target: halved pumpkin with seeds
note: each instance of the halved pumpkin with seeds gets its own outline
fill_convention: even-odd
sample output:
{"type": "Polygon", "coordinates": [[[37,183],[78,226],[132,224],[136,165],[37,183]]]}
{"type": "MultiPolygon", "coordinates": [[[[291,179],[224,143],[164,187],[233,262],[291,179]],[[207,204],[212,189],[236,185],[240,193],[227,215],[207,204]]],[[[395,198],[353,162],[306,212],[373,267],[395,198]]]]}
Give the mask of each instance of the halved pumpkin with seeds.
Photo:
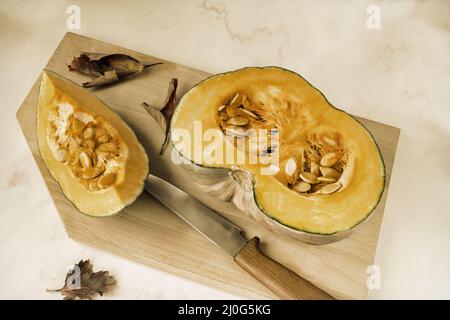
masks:
{"type": "Polygon", "coordinates": [[[38,142],[41,155],[51,174],[59,184],[66,197],[83,213],[94,216],[107,216],[118,212],[126,206],[134,202],[143,189],[145,179],[148,173],[148,159],[145,151],[134,133],[122,119],[106,105],[91,93],[68,80],[50,71],[44,71],[42,75],[37,110],[37,124],[38,142]]]}
{"type": "Polygon", "coordinates": [[[353,117],[331,105],[319,91],[298,75],[290,71],[275,67],[247,68],[214,76],[193,87],[180,101],[171,122],[171,134],[175,151],[185,160],[184,165],[204,190],[222,199],[232,201],[239,208],[275,231],[312,243],[325,243],[340,239],[361,222],[367,218],[376,207],[384,190],[385,172],[381,154],[371,134],[353,117]],[[210,137],[189,146],[183,143],[178,131],[188,131],[194,137],[199,125],[204,132],[216,128],[224,138],[219,144],[210,137]],[[232,149],[235,153],[230,158],[226,151],[232,149]],[[260,132],[268,132],[265,139],[261,139],[260,132]],[[210,161],[212,152],[216,161],[210,161]],[[257,161],[250,161],[256,155],[257,161]],[[204,153],[199,157],[198,150],[204,153]]]}

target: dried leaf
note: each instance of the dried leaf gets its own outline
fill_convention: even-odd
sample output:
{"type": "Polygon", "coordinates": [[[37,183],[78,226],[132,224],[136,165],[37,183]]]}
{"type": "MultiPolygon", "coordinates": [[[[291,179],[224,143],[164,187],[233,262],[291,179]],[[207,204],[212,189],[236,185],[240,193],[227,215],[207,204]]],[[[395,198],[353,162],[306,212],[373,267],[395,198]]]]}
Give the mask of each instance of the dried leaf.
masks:
{"type": "Polygon", "coordinates": [[[161,112],[157,109],[151,106],[145,102],[143,102],[142,105],[145,109],[155,120],[164,132],[165,132],[166,128],[166,120],[161,112]]]}
{"type": "Polygon", "coordinates": [[[142,104],[146,110],[157,122],[160,126],[165,132],[165,139],[161,147],[160,151],[160,155],[162,155],[167,147],[170,140],[170,122],[177,105],[176,97],[176,93],[178,82],[177,78],[172,78],[169,84],[168,92],[166,98],[163,109],[159,110],[149,105],[145,102],[142,104]]]}
{"type": "Polygon", "coordinates": [[[75,72],[79,72],[79,73],[95,77],[101,76],[102,74],[101,70],[98,64],[95,60],[90,60],[87,55],[83,53],[77,58],[74,57],[73,61],[71,63],[68,67],[70,71],[75,72]]]}
{"type": "Polygon", "coordinates": [[[96,293],[100,294],[102,296],[115,282],[114,278],[110,276],[108,271],[93,272],[93,266],[89,260],[82,260],[68,271],[65,280],[65,284],[62,288],[55,290],[51,290],[47,289],[47,292],[59,292],[64,296],[64,300],[87,299],[92,299],[92,295],[96,293]]]}
{"type": "Polygon", "coordinates": [[[90,82],[83,83],[83,87],[87,88],[108,85],[134,76],[140,73],[148,67],[154,66],[162,63],[162,62],[146,65],[143,64],[138,60],[130,56],[123,54],[114,54],[92,53],[83,52],[79,57],[75,57],[68,67],[70,71],[78,72],[95,78],[90,82]]]}
{"type": "Polygon", "coordinates": [[[109,70],[111,71],[106,71],[104,74],[99,76],[93,80],[89,82],[83,83],[83,87],[88,88],[106,85],[116,82],[120,80],[115,70],[109,70]]]}

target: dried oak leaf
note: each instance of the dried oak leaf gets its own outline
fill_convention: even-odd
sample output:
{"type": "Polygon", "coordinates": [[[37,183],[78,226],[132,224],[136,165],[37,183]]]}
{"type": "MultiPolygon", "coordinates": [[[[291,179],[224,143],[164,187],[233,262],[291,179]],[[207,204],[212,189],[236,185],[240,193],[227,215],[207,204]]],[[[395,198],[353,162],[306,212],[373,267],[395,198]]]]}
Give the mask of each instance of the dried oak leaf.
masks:
{"type": "Polygon", "coordinates": [[[168,143],[170,140],[170,122],[177,105],[176,93],[178,81],[175,77],[170,80],[168,91],[164,105],[164,107],[160,110],[156,109],[145,102],[142,103],[142,105],[145,109],[155,120],[165,132],[165,139],[161,147],[160,151],[160,155],[162,155],[167,147],[168,143]]]}
{"type": "Polygon", "coordinates": [[[82,52],[79,57],[74,57],[72,61],[68,67],[70,71],[79,73],[94,77],[92,81],[83,83],[83,87],[88,88],[102,86],[118,82],[136,75],[148,68],[163,63],[159,62],[145,65],[138,60],[128,55],[122,54],[112,54],[94,53],[82,52]]]}
{"type": "Polygon", "coordinates": [[[89,260],[82,260],[68,271],[65,280],[65,284],[62,288],[55,290],[47,289],[47,292],[59,292],[64,296],[64,300],[74,300],[78,298],[82,300],[91,299],[93,294],[97,293],[102,296],[111,286],[115,284],[115,279],[111,276],[110,276],[108,271],[93,272],[93,266],[89,260]]]}

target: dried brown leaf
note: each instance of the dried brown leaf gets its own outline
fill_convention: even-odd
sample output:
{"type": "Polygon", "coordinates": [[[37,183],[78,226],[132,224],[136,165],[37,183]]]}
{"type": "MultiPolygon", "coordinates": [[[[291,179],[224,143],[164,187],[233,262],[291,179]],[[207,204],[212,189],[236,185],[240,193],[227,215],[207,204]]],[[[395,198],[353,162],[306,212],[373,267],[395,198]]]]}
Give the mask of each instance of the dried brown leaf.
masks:
{"type": "Polygon", "coordinates": [[[176,97],[176,93],[178,82],[177,78],[172,78],[169,84],[168,91],[164,105],[164,107],[160,110],[153,107],[144,102],[142,104],[145,109],[155,120],[165,132],[165,139],[161,147],[160,152],[160,156],[164,153],[170,140],[170,124],[172,117],[177,105],[176,97]]]}
{"type": "Polygon", "coordinates": [[[128,55],[122,54],[115,54],[93,53],[84,52],[78,57],[74,57],[74,58],[68,67],[70,71],[77,72],[94,77],[93,81],[83,83],[83,87],[97,87],[111,84],[135,76],[147,68],[163,63],[161,62],[145,65],[140,62],[140,61],[128,55]]]}
{"type": "Polygon", "coordinates": [[[157,109],[151,106],[145,102],[143,102],[142,105],[145,109],[154,119],[158,124],[165,133],[166,127],[166,120],[161,112],[157,109]]]}
{"type": "Polygon", "coordinates": [[[62,288],[55,290],[51,290],[47,289],[47,292],[59,292],[64,296],[64,300],[74,300],[78,298],[82,300],[91,299],[93,294],[97,293],[102,296],[111,286],[115,284],[115,279],[111,276],[110,276],[108,271],[93,272],[93,266],[89,260],[82,260],[68,271],[65,280],[65,284],[62,288]]]}
{"type": "Polygon", "coordinates": [[[178,82],[177,78],[172,78],[170,82],[166,99],[164,106],[161,110],[161,112],[166,120],[165,139],[163,143],[160,151],[160,155],[162,155],[167,147],[168,143],[170,139],[170,124],[172,117],[177,105],[176,97],[176,93],[178,82]]]}
{"type": "Polygon", "coordinates": [[[104,74],[97,77],[93,80],[89,82],[83,83],[83,87],[88,88],[102,86],[117,82],[120,80],[115,70],[109,70],[111,71],[106,71],[104,74]]]}

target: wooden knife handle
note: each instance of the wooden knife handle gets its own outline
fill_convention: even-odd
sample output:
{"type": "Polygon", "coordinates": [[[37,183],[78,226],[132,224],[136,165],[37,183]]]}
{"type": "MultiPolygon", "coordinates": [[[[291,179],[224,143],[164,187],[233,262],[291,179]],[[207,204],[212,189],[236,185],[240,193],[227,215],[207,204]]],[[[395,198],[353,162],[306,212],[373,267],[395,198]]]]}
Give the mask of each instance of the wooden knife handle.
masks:
{"type": "Polygon", "coordinates": [[[259,248],[259,238],[255,237],[248,241],[248,242],[234,258],[236,263],[247,272],[281,298],[290,300],[294,299],[309,300],[313,299],[322,300],[329,300],[334,298],[322,290],[284,266],[264,254],[259,248]]]}

